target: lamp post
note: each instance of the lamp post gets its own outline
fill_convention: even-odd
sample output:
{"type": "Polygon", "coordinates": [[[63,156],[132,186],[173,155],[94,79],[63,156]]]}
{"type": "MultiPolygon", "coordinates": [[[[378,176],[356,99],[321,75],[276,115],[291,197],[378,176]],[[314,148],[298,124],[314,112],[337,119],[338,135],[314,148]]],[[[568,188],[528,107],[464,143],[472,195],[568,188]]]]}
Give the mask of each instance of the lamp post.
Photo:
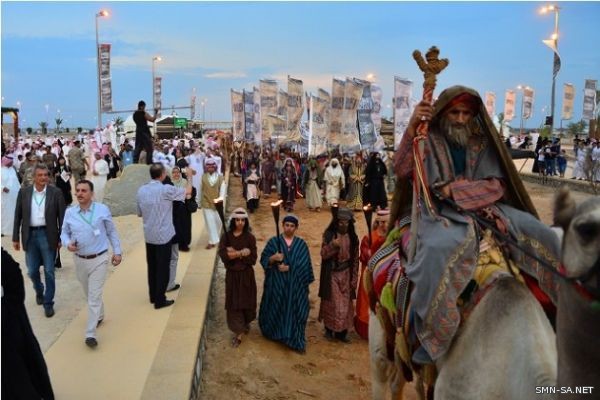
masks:
{"type": "Polygon", "coordinates": [[[202,111],[202,121],[205,122],[205,108],[207,101],[207,99],[206,98],[201,101],[202,111]]]}
{"type": "Polygon", "coordinates": [[[98,17],[108,17],[109,15],[108,11],[102,10],[95,15],[95,23],[96,45],[97,71],[97,91],[98,95],[97,100],[97,116],[98,126],[102,126],[101,107],[101,91],[100,68],[100,49],[99,45],[98,22],[98,17]]]}
{"type": "Polygon", "coordinates": [[[524,91],[530,89],[528,86],[518,85],[517,90],[521,91],[522,96],[521,97],[520,126],[520,134],[522,137],[523,133],[523,124],[524,104],[524,91]]]}
{"type": "Polygon", "coordinates": [[[152,85],[153,105],[153,109],[157,108],[156,102],[155,83],[155,62],[158,61],[162,61],[162,58],[159,56],[155,56],[152,60],[152,85]]]}
{"type": "Polygon", "coordinates": [[[551,37],[550,41],[544,41],[545,44],[551,43],[555,47],[549,46],[554,50],[553,57],[553,73],[551,95],[551,107],[550,111],[551,113],[550,134],[554,133],[553,132],[554,120],[555,102],[555,98],[556,76],[558,72],[554,73],[554,69],[555,61],[558,56],[558,39],[559,33],[558,29],[559,25],[559,13],[560,7],[553,5],[545,6],[539,11],[543,14],[550,12],[555,12],[555,22],[554,31],[551,37]]]}

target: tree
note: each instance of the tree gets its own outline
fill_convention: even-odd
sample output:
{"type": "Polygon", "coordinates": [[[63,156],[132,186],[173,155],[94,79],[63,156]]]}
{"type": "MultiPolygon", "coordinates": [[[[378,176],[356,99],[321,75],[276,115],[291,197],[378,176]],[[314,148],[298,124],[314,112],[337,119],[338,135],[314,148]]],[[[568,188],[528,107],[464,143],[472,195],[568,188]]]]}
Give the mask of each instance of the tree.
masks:
{"type": "Polygon", "coordinates": [[[26,128],[26,130],[27,134],[31,135],[33,132],[33,128],[30,127],[26,128]]]}
{"type": "Polygon", "coordinates": [[[124,124],[124,119],[121,117],[119,116],[115,119],[114,124],[116,128],[117,132],[119,132],[124,124]]]}
{"type": "Polygon", "coordinates": [[[56,128],[57,132],[60,132],[60,126],[62,125],[63,119],[59,117],[57,118],[55,118],[56,128]]]}
{"type": "Polygon", "coordinates": [[[38,123],[40,124],[39,125],[42,130],[42,134],[46,134],[48,133],[47,130],[48,126],[47,122],[43,121],[38,123]]]}
{"type": "Polygon", "coordinates": [[[584,133],[586,126],[587,128],[587,122],[583,119],[578,122],[573,123],[573,122],[569,123],[566,128],[567,128],[567,132],[573,137],[576,135],[580,135],[584,133]]]}
{"type": "Polygon", "coordinates": [[[499,134],[501,138],[503,135],[503,130],[504,116],[504,112],[500,112],[497,116],[498,118],[500,128],[499,130],[499,134]]]}
{"type": "Polygon", "coordinates": [[[77,129],[77,133],[80,134],[82,133],[83,129],[82,127],[78,127],[77,129]]]}

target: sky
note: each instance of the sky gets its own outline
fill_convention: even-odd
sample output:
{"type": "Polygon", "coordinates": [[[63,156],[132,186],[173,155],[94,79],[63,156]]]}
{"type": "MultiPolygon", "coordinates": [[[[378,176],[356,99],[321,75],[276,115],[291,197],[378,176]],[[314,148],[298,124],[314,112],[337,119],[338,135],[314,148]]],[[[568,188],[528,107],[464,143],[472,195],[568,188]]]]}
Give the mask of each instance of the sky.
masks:
{"type": "MultiPolygon", "coordinates": [[[[496,113],[503,111],[504,92],[521,84],[535,89],[533,116],[523,124],[528,128],[540,127],[545,115],[550,115],[553,53],[541,40],[550,38],[554,30],[554,14],[540,14],[541,2],[141,2],[2,2],[1,7],[1,84],[2,106],[21,106],[20,126],[39,129],[39,122],[48,121],[51,128],[57,115],[63,119],[63,127],[93,127],[97,125],[97,80],[95,50],[95,14],[104,9],[110,12],[109,18],[98,18],[99,42],[112,44],[111,71],[114,110],[133,110],[140,99],[152,104],[152,58],[159,55],[163,60],[156,63],[156,74],[163,77],[162,106],[188,106],[194,88],[197,99],[196,116],[211,121],[231,121],[230,89],[252,89],[262,79],[277,79],[284,90],[287,75],[302,80],[306,91],[315,93],[320,86],[330,93],[333,77],[366,78],[370,73],[383,90],[383,116],[390,116],[394,75],[415,81],[414,98],[421,98],[422,75],[411,56],[414,49],[424,52],[433,44],[440,48],[440,57],[450,59],[450,65],[439,77],[436,93],[449,86],[459,84],[475,88],[483,96],[486,91],[496,92],[496,113]],[[199,103],[205,98],[204,111],[199,103]]],[[[600,54],[594,45],[600,36],[600,2],[560,2],[558,46],[563,65],[556,79],[555,126],[559,125],[564,82],[575,85],[574,122],[581,120],[585,79],[600,79],[600,54]]],[[[117,116],[103,114],[103,124],[117,116]]],[[[189,117],[189,110],[177,110],[180,116],[189,117]]],[[[521,96],[519,92],[516,110],[520,110],[521,96]]],[[[510,125],[519,127],[517,116],[510,125]]]]}

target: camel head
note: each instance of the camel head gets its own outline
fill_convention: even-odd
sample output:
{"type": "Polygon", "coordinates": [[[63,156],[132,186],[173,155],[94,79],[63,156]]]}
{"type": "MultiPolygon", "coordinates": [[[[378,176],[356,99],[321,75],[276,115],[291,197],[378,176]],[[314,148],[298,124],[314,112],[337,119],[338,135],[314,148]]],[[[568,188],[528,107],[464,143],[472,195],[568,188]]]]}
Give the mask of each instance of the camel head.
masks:
{"type": "Polygon", "coordinates": [[[597,263],[600,256],[600,196],[593,196],[577,206],[568,189],[562,187],[555,198],[554,213],[554,223],[562,228],[564,232],[562,247],[562,262],[569,277],[581,276],[587,272],[597,263]]]}

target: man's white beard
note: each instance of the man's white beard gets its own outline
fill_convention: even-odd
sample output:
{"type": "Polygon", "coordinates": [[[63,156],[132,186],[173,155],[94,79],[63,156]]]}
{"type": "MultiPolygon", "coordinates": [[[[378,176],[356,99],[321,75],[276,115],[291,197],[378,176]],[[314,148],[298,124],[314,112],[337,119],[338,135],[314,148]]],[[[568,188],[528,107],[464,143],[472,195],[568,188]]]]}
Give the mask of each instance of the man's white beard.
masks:
{"type": "Polygon", "coordinates": [[[469,139],[471,135],[471,130],[468,124],[453,124],[447,119],[442,120],[442,128],[445,133],[448,140],[450,144],[456,145],[462,147],[466,147],[469,139]]]}

